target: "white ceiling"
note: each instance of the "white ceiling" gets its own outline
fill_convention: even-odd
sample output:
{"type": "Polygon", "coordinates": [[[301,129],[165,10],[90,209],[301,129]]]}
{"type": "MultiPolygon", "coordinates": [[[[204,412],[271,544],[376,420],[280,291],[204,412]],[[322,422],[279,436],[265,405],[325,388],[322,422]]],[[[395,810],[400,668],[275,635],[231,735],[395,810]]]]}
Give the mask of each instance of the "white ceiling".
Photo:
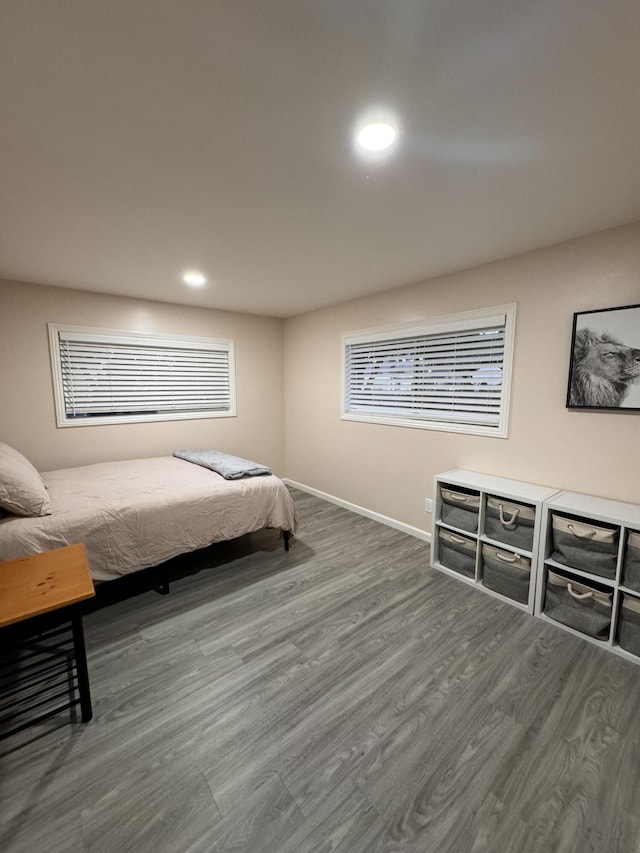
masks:
{"type": "Polygon", "coordinates": [[[226,309],[284,316],[549,244],[640,218],[640,3],[634,0],[224,0],[0,0],[0,277],[226,309]],[[354,121],[376,104],[395,110],[404,131],[395,158],[372,167],[356,160],[349,138],[354,121]],[[210,279],[204,291],[190,291],[179,280],[185,267],[201,268],[210,279]]]}

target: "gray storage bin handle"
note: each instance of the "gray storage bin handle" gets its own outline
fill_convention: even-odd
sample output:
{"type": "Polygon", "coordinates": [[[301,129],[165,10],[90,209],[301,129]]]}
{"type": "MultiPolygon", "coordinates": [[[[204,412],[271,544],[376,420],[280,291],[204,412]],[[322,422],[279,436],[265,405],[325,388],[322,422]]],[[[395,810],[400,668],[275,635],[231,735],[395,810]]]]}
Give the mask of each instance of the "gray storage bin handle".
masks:
{"type": "Polygon", "coordinates": [[[507,526],[513,524],[516,520],[520,512],[520,508],[516,508],[513,512],[510,519],[506,519],[504,515],[504,509],[502,503],[499,506],[499,515],[500,521],[502,525],[507,526]]]}
{"type": "Polygon", "coordinates": [[[582,594],[575,592],[573,588],[571,583],[568,583],[567,590],[570,596],[577,600],[583,600],[595,597],[593,596],[596,594],[592,591],[582,594]]]}
{"type": "Polygon", "coordinates": [[[496,551],[496,557],[502,562],[511,564],[515,563],[519,561],[519,556],[514,554],[511,558],[502,553],[496,551]]]}
{"type": "Polygon", "coordinates": [[[467,498],[467,496],[463,494],[453,492],[449,492],[449,498],[454,501],[459,502],[466,502],[467,498]]]}
{"type": "Polygon", "coordinates": [[[451,533],[449,534],[451,541],[452,541],[458,544],[464,544],[468,541],[465,538],[457,536],[451,533]]]}
{"type": "Polygon", "coordinates": [[[591,530],[583,534],[576,531],[574,525],[568,522],[567,526],[571,533],[575,536],[579,538],[590,539],[597,535],[597,530],[591,530]]]}

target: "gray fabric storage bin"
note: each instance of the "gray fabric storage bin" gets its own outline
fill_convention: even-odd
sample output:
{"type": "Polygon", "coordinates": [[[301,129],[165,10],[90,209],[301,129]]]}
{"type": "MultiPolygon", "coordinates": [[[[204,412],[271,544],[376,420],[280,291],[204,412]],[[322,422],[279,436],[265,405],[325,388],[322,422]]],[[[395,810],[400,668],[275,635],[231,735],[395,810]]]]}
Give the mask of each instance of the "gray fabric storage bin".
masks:
{"type": "Polygon", "coordinates": [[[623,566],[623,584],[628,587],[640,591],[640,532],[632,531],[628,531],[625,556],[623,566]]]}
{"type": "Polygon", "coordinates": [[[441,519],[444,523],[466,531],[476,533],[478,529],[478,524],[480,501],[480,493],[472,493],[459,489],[441,485],[440,489],[441,499],[441,519]]]}
{"type": "Polygon", "coordinates": [[[476,554],[477,544],[475,540],[439,528],[438,537],[439,542],[438,559],[441,564],[467,577],[474,578],[475,574],[476,554]]]}
{"type": "Polygon", "coordinates": [[[592,585],[548,570],[545,598],[543,610],[545,614],[556,621],[569,626],[583,633],[600,640],[607,640],[609,636],[612,612],[612,593],[603,591],[592,585]]]}
{"type": "Polygon", "coordinates": [[[621,647],[635,655],[640,656],[640,600],[628,595],[624,595],[620,611],[618,629],[618,642],[621,647]]]}
{"type": "Polygon", "coordinates": [[[499,497],[487,496],[484,530],[487,537],[502,543],[510,545],[528,551],[533,551],[533,540],[535,517],[535,508],[526,504],[512,502],[499,497]]]}
{"type": "Polygon", "coordinates": [[[523,556],[501,550],[487,544],[482,545],[482,581],[484,586],[513,600],[524,604],[528,603],[531,566],[531,560],[523,556]]]}
{"type": "Polygon", "coordinates": [[[596,525],[587,519],[581,521],[552,514],[553,549],[552,559],[560,563],[610,579],[615,579],[619,541],[619,529],[596,525]]]}

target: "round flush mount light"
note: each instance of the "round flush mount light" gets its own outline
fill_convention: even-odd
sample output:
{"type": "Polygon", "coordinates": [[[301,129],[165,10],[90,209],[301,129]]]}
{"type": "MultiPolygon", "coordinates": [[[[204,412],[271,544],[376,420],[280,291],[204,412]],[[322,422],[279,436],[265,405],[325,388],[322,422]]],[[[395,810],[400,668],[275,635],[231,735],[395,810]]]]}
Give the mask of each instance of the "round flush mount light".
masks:
{"type": "Polygon", "coordinates": [[[189,286],[194,287],[201,287],[205,285],[207,280],[204,274],[196,270],[188,270],[183,273],[182,278],[183,282],[189,286]]]}
{"type": "Polygon", "coordinates": [[[396,128],[390,123],[385,121],[375,121],[364,125],[356,132],[356,142],[359,148],[366,152],[377,153],[385,151],[393,146],[396,141],[398,133],[396,128]]]}
{"type": "Polygon", "coordinates": [[[367,164],[383,163],[397,149],[401,134],[401,124],[394,110],[384,105],[373,105],[360,113],[352,128],[352,143],[353,151],[359,159],[367,164]]]}

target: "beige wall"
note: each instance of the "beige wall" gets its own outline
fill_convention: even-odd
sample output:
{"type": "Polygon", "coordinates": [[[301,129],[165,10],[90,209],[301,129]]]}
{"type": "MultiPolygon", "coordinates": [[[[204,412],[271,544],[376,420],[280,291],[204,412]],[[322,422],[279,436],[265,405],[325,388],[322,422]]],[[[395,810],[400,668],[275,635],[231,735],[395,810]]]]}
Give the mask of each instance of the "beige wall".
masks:
{"type": "Polygon", "coordinates": [[[640,413],[587,413],[565,409],[566,382],[573,312],[640,302],[640,223],[545,250],[302,315],[283,322],[278,320],[20,283],[0,282],[0,439],[21,449],[42,470],[108,460],[168,454],[178,447],[210,446],[266,462],[279,474],[425,530],[431,518],[424,513],[424,499],[431,496],[434,473],[458,467],[640,503],[640,413]],[[516,301],[518,309],[509,439],[503,439],[340,421],[341,334],[345,331],[420,319],[516,301]],[[56,428],[46,322],[79,324],[163,333],[233,338],[236,342],[238,417],[62,429],[56,428]]]}
{"type": "Polygon", "coordinates": [[[640,503],[640,413],[567,411],[565,403],[573,312],[640,302],[640,223],[474,269],[294,317],[285,322],[285,429],[286,471],[288,478],[420,528],[429,528],[430,518],[424,511],[424,499],[431,496],[433,475],[454,468],[465,468],[530,482],[640,503]],[[346,331],[425,318],[516,301],[517,319],[509,437],[503,439],[343,421],[339,418],[341,386],[341,334],[346,331]]]}
{"type": "Polygon", "coordinates": [[[19,448],[42,471],[100,461],[166,455],[179,448],[212,447],[267,463],[279,474],[284,474],[283,423],[283,366],[282,321],[251,315],[214,311],[21,283],[0,282],[0,440],[19,448]],[[51,322],[171,334],[234,338],[236,347],[237,417],[83,427],[57,428],[55,415],[46,323],[51,322]]]}

